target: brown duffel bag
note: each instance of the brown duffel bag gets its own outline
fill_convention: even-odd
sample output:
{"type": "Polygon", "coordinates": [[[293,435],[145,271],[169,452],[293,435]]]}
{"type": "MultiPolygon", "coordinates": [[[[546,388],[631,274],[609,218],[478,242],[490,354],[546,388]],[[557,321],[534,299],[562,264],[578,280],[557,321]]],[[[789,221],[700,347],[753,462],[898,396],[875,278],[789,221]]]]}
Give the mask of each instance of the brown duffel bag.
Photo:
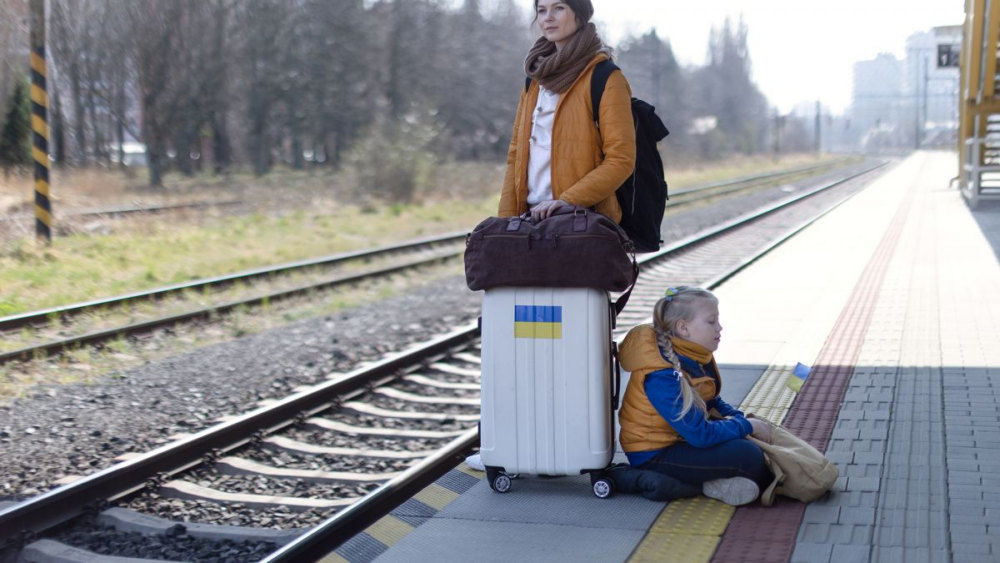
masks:
{"type": "Polygon", "coordinates": [[[525,287],[585,287],[621,292],[629,288],[637,278],[638,270],[630,240],[616,222],[606,216],[588,209],[574,206],[562,208],[549,218],[536,223],[527,214],[515,217],[491,217],[482,222],[468,235],[465,262],[467,285],[474,291],[506,286],[525,287]]]}

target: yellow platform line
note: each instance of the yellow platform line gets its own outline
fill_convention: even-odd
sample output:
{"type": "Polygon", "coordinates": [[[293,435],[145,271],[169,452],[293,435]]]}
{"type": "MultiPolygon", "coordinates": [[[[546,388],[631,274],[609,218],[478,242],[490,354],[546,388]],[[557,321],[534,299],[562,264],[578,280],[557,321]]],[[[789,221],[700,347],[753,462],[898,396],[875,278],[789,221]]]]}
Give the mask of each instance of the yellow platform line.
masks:
{"type": "MultiPolygon", "coordinates": [[[[367,527],[362,533],[368,536],[375,543],[369,542],[360,548],[366,553],[354,554],[362,559],[369,556],[373,560],[381,554],[379,545],[389,548],[393,547],[413,531],[416,527],[396,516],[389,514],[367,527]]],[[[433,482],[412,497],[413,498],[439,512],[461,495],[433,482]]],[[[320,563],[343,563],[351,561],[331,550],[324,558],[320,559],[320,563]]],[[[462,462],[456,469],[473,476],[482,478],[482,473],[475,472],[462,462]]]]}
{"type": "Polygon", "coordinates": [[[459,494],[436,484],[432,484],[415,495],[413,498],[440,511],[460,496],[459,494]]]}
{"type": "Polygon", "coordinates": [[[485,476],[485,472],[479,471],[473,469],[464,462],[458,465],[455,469],[478,479],[483,479],[485,476]]]}
{"type": "Polygon", "coordinates": [[[380,519],[365,530],[366,533],[387,546],[391,547],[400,541],[401,539],[414,530],[414,526],[407,523],[394,516],[389,515],[380,519]]]}
{"type": "Polygon", "coordinates": [[[320,560],[319,563],[350,563],[349,561],[335,552],[331,552],[320,560]]]}
{"type": "MultiPolygon", "coordinates": [[[[668,561],[680,563],[706,563],[711,560],[724,532],[735,512],[735,507],[704,497],[698,497],[693,499],[683,499],[670,502],[654,523],[629,559],[629,563],[640,563],[668,561]]],[[[778,424],[786,417],[796,394],[785,386],[792,373],[793,366],[771,366],[765,371],[740,405],[740,410],[778,424]]]]}

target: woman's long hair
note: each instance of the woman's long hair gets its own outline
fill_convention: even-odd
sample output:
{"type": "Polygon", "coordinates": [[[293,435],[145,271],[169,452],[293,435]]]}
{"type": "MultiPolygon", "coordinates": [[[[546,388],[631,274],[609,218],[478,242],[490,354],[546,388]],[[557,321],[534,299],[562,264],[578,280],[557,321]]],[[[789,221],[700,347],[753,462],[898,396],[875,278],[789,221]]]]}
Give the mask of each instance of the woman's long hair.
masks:
{"type": "Polygon", "coordinates": [[[654,307],[654,328],[658,345],[665,357],[679,374],[682,406],[677,420],[681,419],[693,408],[699,409],[702,413],[706,412],[705,401],[693,388],[687,378],[682,373],[679,360],[673,348],[671,338],[677,336],[676,331],[677,322],[682,320],[688,322],[692,321],[700,307],[706,300],[716,305],[719,301],[710,291],[696,287],[681,286],[668,290],[671,294],[659,300],[654,307]]]}

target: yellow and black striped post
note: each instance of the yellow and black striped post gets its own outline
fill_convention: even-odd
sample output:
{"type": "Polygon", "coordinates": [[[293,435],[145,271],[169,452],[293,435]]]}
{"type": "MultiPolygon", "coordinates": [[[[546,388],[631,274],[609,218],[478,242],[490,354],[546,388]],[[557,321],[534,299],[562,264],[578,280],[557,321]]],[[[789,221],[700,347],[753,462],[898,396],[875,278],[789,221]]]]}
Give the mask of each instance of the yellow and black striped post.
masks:
{"type": "Polygon", "coordinates": [[[31,47],[31,87],[34,175],[35,185],[36,236],[50,244],[52,237],[53,212],[50,197],[50,182],[49,135],[47,119],[48,108],[46,54],[45,7],[45,0],[31,0],[31,29],[30,33],[31,47]]]}

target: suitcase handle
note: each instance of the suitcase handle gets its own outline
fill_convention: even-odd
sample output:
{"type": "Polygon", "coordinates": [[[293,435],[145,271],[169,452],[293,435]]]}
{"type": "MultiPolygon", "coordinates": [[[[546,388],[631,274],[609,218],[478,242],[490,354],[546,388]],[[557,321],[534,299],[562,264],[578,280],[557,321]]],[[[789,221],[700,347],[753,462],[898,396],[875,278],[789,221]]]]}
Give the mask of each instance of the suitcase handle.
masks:
{"type": "Polygon", "coordinates": [[[619,358],[618,347],[616,342],[612,341],[612,357],[614,377],[614,391],[612,397],[612,412],[616,411],[619,407],[621,384],[621,368],[619,358]]]}

